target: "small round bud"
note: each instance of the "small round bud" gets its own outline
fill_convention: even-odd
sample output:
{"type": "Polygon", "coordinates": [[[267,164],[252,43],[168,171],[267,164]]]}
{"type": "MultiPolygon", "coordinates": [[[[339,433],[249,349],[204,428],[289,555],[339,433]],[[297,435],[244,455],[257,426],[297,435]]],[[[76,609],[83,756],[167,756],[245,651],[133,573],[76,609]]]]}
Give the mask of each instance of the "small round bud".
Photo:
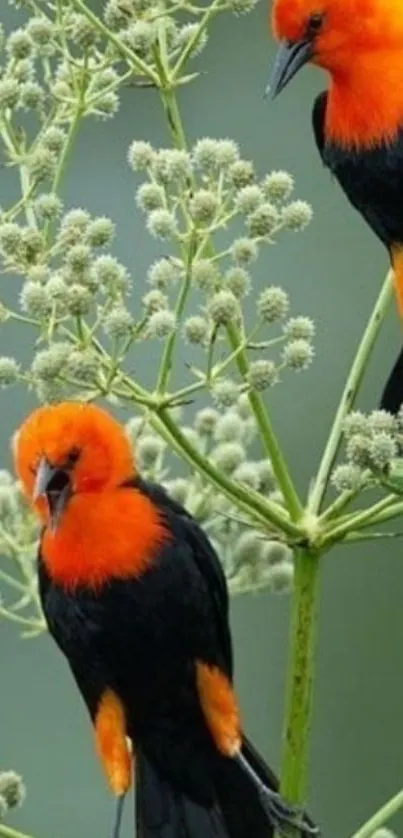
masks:
{"type": "Polygon", "coordinates": [[[168,300],[166,296],[162,292],[157,289],[153,289],[145,295],[142,299],[143,304],[147,314],[152,314],[159,311],[163,310],[167,310],[168,306],[168,300]]]}
{"type": "Polygon", "coordinates": [[[51,348],[39,351],[34,357],[31,367],[34,377],[48,382],[58,377],[64,368],[68,359],[72,352],[72,348],[69,343],[56,342],[52,344],[51,348]]]}
{"type": "Polygon", "coordinates": [[[190,202],[190,212],[193,218],[196,223],[207,224],[212,223],[216,215],[219,205],[219,201],[217,195],[212,191],[205,189],[199,189],[194,194],[190,202]]]}
{"type": "Polygon", "coordinates": [[[40,264],[35,264],[27,267],[27,278],[37,284],[45,284],[48,280],[50,275],[49,270],[46,265],[40,264]]]}
{"type": "Polygon", "coordinates": [[[287,315],[289,307],[289,299],[287,294],[281,287],[271,286],[262,291],[257,302],[257,307],[258,315],[265,321],[270,323],[282,319],[287,315]]]}
{"type": "Polygon", "coordinates": [[[174,313],[167,309],[163,310],[157,311],[150,315],[148,322],[148,332],[151,337],[163,339],[169,336],[176,329],[176,321],[174,313]]]}
{"type": "Polygon", "coordinates": [[[90,312],[92,300],[92,296],[89,290],[83,285],[76,283],[71,285],[68,292],[68,308],[71,315],[76,316],[84,316],[90,312]]]}
{"type": "Polygon", "coordinates": [[[0,469],[0,487],[6,487],[10,489],[12,487],[13,483],[13,478],[9,471],[5,469],[0,469]]]}
{"type": "Polygon", "coordinates": [[[247,378],[248,383],[251,388],[257,391],[262,391],[275,384],[278,382],[278,374],[276,366],[274,362],[269,360],[261,359],[251,363],[250,366],[247,378]]]}
{"type": "Polygon", "coordinates": [[[214,384],[212,388],[212,397],[215,404],[220,407],[230,407],[235,404],[239,396],[239,387],[235,382],[230,379],[218,379],[214,384]]]}
{"type": "Polygon", "coordinates": [[[119,306],[112,309],[105,317],[103,323],[104,332],[109,335],[111,338],[118,339],[126,337],[131,331],[133,327],[133,319],[131,314],[127,309],[122,306],[119,306]]]}
{"type": "Polygon", "coordinates": [[[107,26],[113,30],[121,30],[129,25],[131,14],[131,9],[123,3],[119,2],[119,0],[108,0],[105,6],[104,13],[104,19],[107,26]]]}
{"type": "Polygon", "coordinates": [[[120,33],[123,42],[136,52],[140,57],[146,57],[151,49],[157,35],[157,30],[155,24],[142,20],[137,20],[136,22],[130,25],[127,29],[120,33]]]}
{"type": "Polygon", "coordinates": [[[114,116],[117,112],[119,108],[120,101],[118,96],[114,91],[105,92],[102,96],[97,96],[96,107],[96,111],[102,118],[106,119],[114,116]]]}
{"type": "Polygon", "coordinates": [[[384,410],[375,410],[370,413],[368,419],[368,423],[370,431],[375,434],[380,432],[384,432],[388,434],[393,434],[395,430],[395,417],[390,413],[384,410]]]}
{"type": "Polygon", "coordinates": [[[199,168],[208,171],[216,170],[219,166],[218,157],[219,157],[218,146],[218,141],[210,138],[204,138],[196,142],[193,151],[193,157],[195,165],[199,168]]]}
{"type": "Polygon", "coordinates": [[[250,236],[254,238],[264,238],[269,236],[273,232],[279,221],[279,216],[275,205],[268,202],[265,202],[258,207],[247,219],[247,227],[250,236]]]}
{"type": "Polygon", "coordinates": [[[206,407],[197,412],[194,420],[195,430],[202,436],[209,436],[213,433],[219,418],[218,412],[212,408],[206,407]]]}
{"type": "Polygon", "coordinates": [[[294,340],[303,339],[308,341],[312,340],[315,334],[315,326],[313,321],[308,317],[298,316],[289,319],[283,326],[283,333],[288,340],[294,340]]]}
{"type": "Polygon", "coordinates": [[[40,48],[47,46],[52,43],[55,33],[55,27],[49,19],[44,16],[39,17],[32,17],[28,23],[27,30],[31,39],[35,45],[40,48]]]}
{"type": "Polygon", "coordinates": [[[208,323],[205,318],[200,315],[195,315],[186,320],[183,327],[183,334],[186,341],[191,344],[204,345],[208,337],[209,331],[208,323]]]}
{"type": "Polygon", "coordinates": [[[204,258],[193,263],[192,268],[192,278],[196,285],[202,290],[207,292],[212,290],[216,284],[218,275],[216,265],[210,260],[204,258]]]}
{"type": "Polygon", "coordinates": [[[21,85],[20,92],[20,105],[27,110],[36,110],[43,106],[44,102],[44,92],[41,86],[37,83],[33,81],[28,81],[21,85]]]}
{"type": "Polygon", "coordinates": [[[237,144],[231,139],[222,139],[217,141],[216,151],[218,163],[219,166],[226,169],[234,165],[239,160],[239,150],[237,144]]]}
{"type": "Polygon", "coordinates": [[[20,301],[21,309],[31,317],[40,320],[46,317],[51,312],[51,302],[44,287],[35,282],[29,281],[23,285],[20,296],[20,301]]]}
{"type": "Polygon", "coordinates": [[[284,207],[281,218],[284,227],[294,232],[298,232],[303,230],[308,225],[312,219],[313,215],[312,207],[306,202],[301,200],[297,200],[284,207]]]}
{"type": "Polygon", "coordinates": [[[234,262],[241,266],[245,266],[250,264],[257,259],[259,251],[256,242],[246,237],[242,237],[234,241],[231,248],[231,256],[234,262]]]}
{"type": "Polygon", "coordinates": [[[76,244],[66,252],[65,259],[66,264],[73,274],[77,274],[79,275],[88,270],[91,262],[91,250],[86,244],[76,244]]]}
{"type": "MultiPolygon", "coordinates": [[[[56,154],[60,153],[64,145],[66,138],[66,133],[60,128],[56,126],[51,126],[45,130],[41,138],[41,145],[56,154]]],[[[80,212],[85,213],[82,209],[80,212]]]]}
{"type": "Polygon", "coordinates": [[[229,169],[228,174],[229,179],[235,189],[241,189],[253,182],[255,175],[253,165],[250,161],[243,160],[239,160],[233,163],[229,169]]]}
{"type": "Polygon", "coordinates": [[[110,244],[113,239],[115,232],[115,225],[108,217],[100,216],[92,221],[88,226],[86,233],[86,238],[90,247],[98,248],[110,244]]]}
{"type": "Polygon", "coordinates": [[[369,437],[361,433],[354,433],[348,440],[346,448],[346,452],[348,460],[361,467],[367,467],[370,462],[370,451],[371,441],[369,437]]]}
{"type": "Polygon", "coordinates": [[[267,199],[280,202],[288,199],[293,191],[294,185],[294,179],[288,172],[279,170],[281,171],[273,171],[266,176],[262,184],[263,191],[267,199]]]}
{"type": "Polygon", "coordinates": [[[0,249],[4,255],[10,256],[14,255],[21,248],[23,235],[22,228],[16,224],[11,222],[7,222],[0,225],[0,249]]]}
{"type": "Polygon", "coordinates": [[[99,368],[100,363],[98,357],[94,351],[90,349],[86,349],[82,351],[76,350],[69,355],[64,372],[69,378],[70,376],[81,383],[86,383],[91,384],[95,381],[99,368]]]}
{"type": "Polygon", "coordinates": [[[98,31],[87,17],[81,14],[75,13],[71,13],[69,20],[69,34],[71,39],[76,45],[86,49],[93,46],[98,41],[99,37],[98,31]]]}
{"type": "Polygon", "coordinates": [[[237,539],[234,548],[234,562],[236,567],[242,564],[249,564],[256,565],[259,561],[261,557],[262,547],[262,536],[260,532],[250,529],[249,529],[242,532],[237,539]]]}
{"type": "Polygon", "coordinates": [[[69,289],[62,276],[54,273],[46,283],[45,290],[48,296],[53,302],[58,303],[58,314],[67,313],[68,302],[69,298],[69,289]]]}
{"type": "Polygon", "coordinates": [[[249,293],[251,286],[251,281],[250,276],[247,271],[240,267],[234,267],[226,272],[224,279],[226,288],[238,299],[241,299],[249,293]]]}
{"type": "Polygon", "coordinates": [[[127,291],[129,283],[129,278],[125,267],[116,259],[109,255],[102,255],[92,262],[92,270],[96,283],[101,285],[109,293],[118,293],[127,291]]]}
{"type": "Polygon", "coordinates": [[[151,167],[156,155],[156,153],[150,143],[142,141],[134,141],[129,148],[128,155],[128,160],[129,164],[134,171],[144,171],[151,167]]]}
{"type": "Polygon", "coordinates": [[[217,325],[227,325],[230,323],[239,319],[240,311],[239,304],[234,294],[229,291],[224,290],[216,293],[208,300],[207,311],[213,322],[217,325]]]}
{"type": "Polygon", "coordinates": [[[286,545],[278,541],[266,541],[263,546],[262,551],[262,558],[264,562],[271,566],[278,565],[285,562],[292,564],[293,558],[292,550],[286,545]]]}
{"type": "Polygon", "coordinates": [[[252,213],[263,203],[264,198],[261,188],[256,184],[252,184],[244,187],[237,192],[235,199],[235,208],[239,213],[248,215],[252,213]]]}
{"type": "Polygon", "coordinates": [[[259,461],[255,464],[258,471],[259,479],[259,487],[260,491],[266,494],[273,490],[273,488],[275,485],[275,479],[272,466],[270,460],[264,459],[259,461]]]}
{"type": "Polygon", "coordinates": [[[34,67],[33,62],[31,58],[27,59],[23,59],[15,63],[13,70],[13,79],[20,84],[22,84],[32,79],[34,75],[34,67]]]}
{"type": "Polygon", "coordinates": [[[353,435],[360,434],[369,435],[371,431],[368,417],[359,411],[353,411],[345,417],[343,424],[343,429],[346,436],[349,437],[353,435]]]}
{"type": "Polygon", "coordinates": [[[77,239],[82,239],[86,233],[91,219],[89,213],[81,208],[71,210],[65,214],[61,222],[60,233],[62,239],[65,244],[75,245],[77,243],[77,239]]]}
{"type": "Polygon", "coordinates": [[[240,465],[233,473],[233,478],[236,482],[241,483],[256,491],[258,490],[259,484],[259,479],[257,470],[255,464],[252,462],[245,462],[240,465]]]}
{"type": "Polygon", "coordinates": [[[298,371],[304,370],[308,368],[312,361],[314,356],[314,350],[311,343],[309,341],[302,339],[298,339],[290,342],[285,345],[282,355],[282,358],[285,365],[291,369],[298,371]]]}
{"type": "Polygon", "coordinates": [[[6,77],[0,80],[0,110],[7,108],[13,109],[19,101],[20,86],[15,78],[6,77]]]}
{"type": "Polygon", "coordinates": [[[233,472],[244,460],[246,455],[245,450],[241,444],[236,442],[229,442],[220,444],[212,450],[210,456],[217,468],[229,474],[233,472]]]}
{"type": "Polygon", "coordinates": [[[178,232],[174,213],[166,209],[157,209],[150,212],[147,221],[147,230],[153,237],[161,239],[167,239],[174,238],[178,232]]]}
{"type": "Polygon", "coordinates": [[[331,477],[331,482],[337,492],[351,491],[355,491],[361,488],[363,481],[363,471],[358,465],[350,464],[343,464],[335,468],[331,477]]]}
{"type": "Polygon", "coordinates": [[[140,438],[137,444],[137,457],[140,467],[144,469],[150,468],[154,466],[156,462],[160,457],[164,450],[164,441],[155,435],[147,435],[140,438]]]}
{"type": "Polygon", "coordinates": [[[31,56],[33,49],[33,42],[29,34],[25,29],[20,28],[12,31],[8,38],[6,47],[8,55],[12,58],[18,60],[25,59],[31,56]]]}
{"type": "Polygon", "coordinates": [[[26,794],[25,786],[20,775],[13,771],[0,772],[0,795],[4,798],[9,809],[16,808],[22,805],[26,794]]]}
{"type": "Polygon", "coordinates": [[[397,444],[393,437],[382,431],[375,434],[370,441],[369,450],[369,454],[371,463],[375,468],[383,470],[388,466],[393,459],[397,457],[398,449],[397,444]]]}
{"type": "Polygon", "coordinates": [[[293,566],[291,562],[282,562],[272,566],[268,577],[269,585],[272,592],[278,594],[284,594],[290,592],[293,586],[294,570],[293,566]]]}
{"type": "Polygon", "coordinates": [[[153,162],[152,169],[153,175],[159,182],[168,186],[181,185],[185,184],[191,174],[191,163],[189,154],[186,151],[178,149],[161,149],[156,155],[153,162]]]}
{"type": "Polygon", "coordinates": [[[27,227],[22,230],[21,255],[24,261],[30,265],[36,262],[39,255],[43,248],[44,242],[42,232],[32,227],[27,227]]]}
{"type": "Polygon", "coordinates": [[[186,506],[186,503],[189,492],[189,481],[185,478],[177,478],[172,480],[165,484],[165,487],[168,493],[176,502],[186,506]]]}
{"type": "Polygon", "coordinates": [[[45,220],[54,221],[60,214],[62,210],[62,203],[58,196],[54,193],[43,193],[36,198],[34,206],[35,206],[35,210],[39,217],[45,220]]]}
{"type": "Polygon", "coordinates": [[[214,432],[214,439],[218,442],[222,442],[241,441],[243,438],[243,423],[242,421],[235,411],[231,410],[220,416],[216,422],[214,432]]]}
{"type": "Polygon", "coordinates": [[[156,183],[151,183],[147,182],[140,185],[136,194],[136,202],[140,209],[146,212],[149,212],[154,210],[163,208],[165,201],[165,193],[163,187],[156,183]]]}
{"type": "Polygon", "coordinates": [[[0,387],[5,387],[14,384],[18,380],[19,370],[20,369],[19,365],[15,359],[11,357],[5,356],[0,356],[0,387]]]}
{"type": "Polygon", "coordinates": [[[56,156],[40,143],[31,153],[27,161],[27,168],[31,176],[38,182],[53,177],[57,166],[57,160],[56,156]]]}
{"type": "Polygon", "coordinates": [[[177,266],[172,259],[167,258],[163,258],[156,261],[150,266],[148,273],[148,280],[149,284],[160,290],[166,290],[170,284],[176,281],[180,274],[177,266]]]}

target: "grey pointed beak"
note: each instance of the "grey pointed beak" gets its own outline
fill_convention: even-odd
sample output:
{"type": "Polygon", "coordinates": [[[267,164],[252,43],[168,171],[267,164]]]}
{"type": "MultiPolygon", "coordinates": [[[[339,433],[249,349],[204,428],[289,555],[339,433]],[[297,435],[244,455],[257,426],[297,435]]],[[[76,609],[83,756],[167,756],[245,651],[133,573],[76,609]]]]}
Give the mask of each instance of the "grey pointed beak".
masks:
{"type": "Polygon", "coordinates": [[[312,44],[310,40],[305,39],[300,41],[295,42],[281,41],[274,63],[269,81],[265,93],[273,99],[282,91],[295,75],[309,60],[313,54],[312,44]]]}
{"type": "Polygon", "coordinates": [[[45,495],[48,503],[50,519],[49,529],[54,532],[58,525],[66,505],[72,494],[72,488],[69,474],[65,469],[59,468],[51,465],[47,459],[43,457],[40,462],[37,470],[33,493],[33,501],[45,495]]]}

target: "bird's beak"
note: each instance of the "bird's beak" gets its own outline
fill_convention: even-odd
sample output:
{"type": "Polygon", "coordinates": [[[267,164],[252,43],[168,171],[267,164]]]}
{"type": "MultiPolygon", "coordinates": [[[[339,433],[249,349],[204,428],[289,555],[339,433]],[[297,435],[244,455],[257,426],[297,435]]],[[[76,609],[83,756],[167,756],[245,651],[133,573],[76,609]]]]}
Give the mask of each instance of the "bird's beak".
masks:
{"type": "Polygon", "coordinates": [[[303,65],[307,63],[313,54],[312,45],[310,40],[305,39],[295,42],[282,41],[277,52],[269,82],[266,88],[266,94],[274,98],[281,92],[303,65]]]}
{"type": "Polygon", "coordinates": [[[33,493],[33,501],[45,495],[48,503],[50,518],[50,530],[54,532],[59,524],[62,515],[68,501],[72,494],[72,487],[70,477],[67,470],[51,465],[47,459],[43,457],[40,462],[37,470],[33,493]]]}

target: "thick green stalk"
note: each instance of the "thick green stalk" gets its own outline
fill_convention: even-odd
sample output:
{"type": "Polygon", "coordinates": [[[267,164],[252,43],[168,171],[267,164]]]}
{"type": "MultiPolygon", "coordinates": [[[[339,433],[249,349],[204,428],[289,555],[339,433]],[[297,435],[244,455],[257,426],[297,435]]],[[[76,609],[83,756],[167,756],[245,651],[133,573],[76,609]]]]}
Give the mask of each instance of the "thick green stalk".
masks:
{"type": "Polygon", "coordinates": [[[300,549],[295,555],[295,570],[288,669],[286,692],[286,701],[281,768],[281,792],[285,799],[293,804],[300,805],[304,803],[307,780],[308,749],[312,706],[313,679],[315,648],[320,559],[319,553],[300,549]]]}
{"type": "Polygon", "coordinates": [[[314,484],[309,500],[308,508],[311,513],[318,514],[326,491],[331,471],[341,443],[344,419],[354,403],[355,398],[385,316],[392,294],[393,272],[389,271],[368,322],[352,364],[333,423],[314,484]]]}
{"type": "Polygon", "coordinates": [[[32,838],[32,836],[7,826],[0,822],[0,838],[32,838]]]}
{"type": "Polygon", "coordinates": [[[380,829],[385,823],[403,807],[403,789],[393,797],[355,833],[351,838],[371,838],[376,830],[380,829]]]}

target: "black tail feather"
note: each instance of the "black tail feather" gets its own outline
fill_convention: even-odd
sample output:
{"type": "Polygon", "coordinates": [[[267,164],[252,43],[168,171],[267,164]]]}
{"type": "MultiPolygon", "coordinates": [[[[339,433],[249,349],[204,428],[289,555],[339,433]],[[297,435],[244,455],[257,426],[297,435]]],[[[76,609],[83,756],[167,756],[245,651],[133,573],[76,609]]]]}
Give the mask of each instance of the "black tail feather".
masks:
{"type": "MultiPolygon", "coordinates": [[[[182,789],[175,788],[167,779],[161,776],[143,753],[136,750],[136,810],[137,838],[273,838],[274,826],[269,821],[261,800],[258,789],[249,776],[235,760],[217,755],[210,772],[211,794],[206,795],[204,800],[182,789]]],[[[253,770],[267,787],[276,791],[278,786],[277,778],[248,741],[244,739],[242,753],[253,770]]]]}
{"type": "Polygon", "coordinates": [[[393,414],[397,414],[403,402],[403,349],[402,349],[396,361],[383,392],[380,404],[381,409],[386,410],[393,414]]]}

